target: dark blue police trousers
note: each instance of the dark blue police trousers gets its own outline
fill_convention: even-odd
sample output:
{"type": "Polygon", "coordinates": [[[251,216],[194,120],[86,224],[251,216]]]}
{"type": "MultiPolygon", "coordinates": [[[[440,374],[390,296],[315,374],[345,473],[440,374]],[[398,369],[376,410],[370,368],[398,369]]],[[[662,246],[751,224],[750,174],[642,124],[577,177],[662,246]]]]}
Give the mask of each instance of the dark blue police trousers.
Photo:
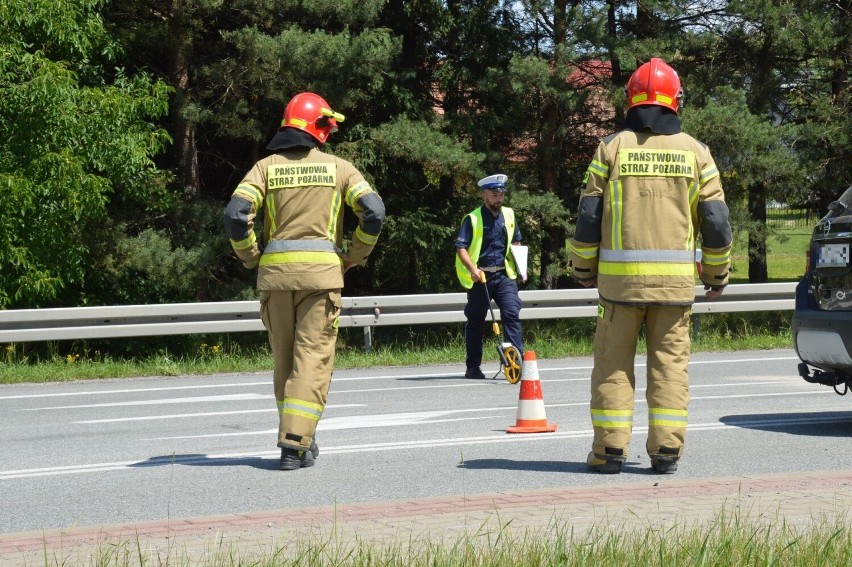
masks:
{"type": "MultiPolygon", "coordinates": [[[[517,281],[508,277],[504,271],[486,273],[486,284],[476,282],[467,293],[467,304],[464,310],[467,321],[465,327],[466,355],[466,368],[479,367],[482,361],[483,341],[486,317],[490,317],[488,301],[485,285],[487,285],[490,296],[500,311],[504,339],[516,347],[522,357],[523,347],[520,318],[521,303],[517,281]]],[[[489,325],[489,335],[493,335],[489,325]]],[[[489,337],[496,343],[497,339],[489,337]]]]}

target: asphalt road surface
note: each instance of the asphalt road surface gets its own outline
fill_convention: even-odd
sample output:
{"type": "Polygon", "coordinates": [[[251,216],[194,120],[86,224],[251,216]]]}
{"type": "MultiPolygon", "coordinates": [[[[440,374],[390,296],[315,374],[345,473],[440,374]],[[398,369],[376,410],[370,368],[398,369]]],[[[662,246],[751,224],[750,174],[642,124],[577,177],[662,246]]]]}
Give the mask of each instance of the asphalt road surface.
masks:
{"type": "MultiPolygon", "coordinates": [[[[506,428],[516,424],[519,388],[502,379],[468,380],[462,377],[463,365],[336,370],[325,414],[317,433],[321,453],[314,468],[286,472],[278,471],[277,418],[270,373],[167,377],[0,386],[0,533],[327,505],[611,483],[614,477],[587,472],[584,461],[593,437],[588,413],[590,357],[538,361],[546,419],[559,427],[554,433],[506,434],[506,428]]],[[[852,460],[852,396],[838,396],[831,388],[806,383],[796,374],[797,359],[792,349],[693,355],[690,366],[691,398],[686,453],[675,477],[691,479],[782,473],[846,470],[852,460]]],[[[634,433],[628,461],[617,482],[652,480],[644,444],[647,427],[644,394],[644,357],[637,358],[637,385],[634,433]]],[[[485,365],[489,379],[498,368],[485,365]]]]}

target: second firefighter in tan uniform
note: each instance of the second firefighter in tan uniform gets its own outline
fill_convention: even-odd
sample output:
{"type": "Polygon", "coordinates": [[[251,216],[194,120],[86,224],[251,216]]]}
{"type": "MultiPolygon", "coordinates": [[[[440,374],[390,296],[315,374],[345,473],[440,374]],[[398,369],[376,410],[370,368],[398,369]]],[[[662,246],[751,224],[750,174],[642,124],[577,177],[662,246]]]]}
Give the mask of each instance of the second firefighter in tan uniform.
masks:
{"type": "Polygon", "coordinates": [[[575,235],[570,244],[574,278],[586,287],[598,286],[600,298],[595,338],[590,411],[595,436],[587,465],[600,472],[619,473],[627,456],[633,424],[635,383],[634,361],[640,329],[644,323],[647,337],[647,371],[648,435],[646,446],[653,470],[662,473],[674,472],[684,448],[689,397],[687,368],[690,352],[689,321],[695,294],[696,238],[701,242],[701,278],[711,299],[719,296],[728,282],[732,237],[718,170],[707,147],[682,131],[677,113],[682,92],[676,72],[660,59],[654,59],[638,68],[628,83],[628,112],[624,128],[600,142],[587,173],[586,186],[580,200],[575,235]]]}
{"type": "Polygon", "coordinates": [[[359,171],[349,162],[322,151],[319,147],[344,117],[331,110],[327,102],[313,93],[301,93],[292,99],[285,110],[281,128],[268,147],[277,152],[256,163],[237,187],[225,212],[225,224],[234,250],[247,268],[258,267],[257,287],[261,292],[261,315],[275,360],[274,389],[279,413],[278,446],[282,448],[280,469],[289,470],[312,466],[318,449],[314,440],[316,428],[325,408],[333,369],[344,272],[351,266],[364,264],[376,243],[384,218],[384,207],[381,199],[359,171]],[[342,251],[344,206],[354,211],[360,221],[345,255],[342,251]],[[256,240],[254,228],[255,216],[263,209],[265,213],[263,219],[263,245],[256,240]]]}

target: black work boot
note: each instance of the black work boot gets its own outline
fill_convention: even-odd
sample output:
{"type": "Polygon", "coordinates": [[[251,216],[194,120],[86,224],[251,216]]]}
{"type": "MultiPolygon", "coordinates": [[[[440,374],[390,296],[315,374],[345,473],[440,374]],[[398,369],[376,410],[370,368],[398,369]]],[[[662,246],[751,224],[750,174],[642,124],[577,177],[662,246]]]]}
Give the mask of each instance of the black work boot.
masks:
{"type": "Polygon", "coordinates": [[[605,474],[620,474],[624,461],[624,457],[603,456],[590,452],[587,458],[587,465],[591,470],[605,474]]]}
{"type": "Polygon", "coordinates": [[[282,447],[279,468],[281,470],[293,470],[310,467],[315,464],[314,455],[311,450],[298,450],[287,447],[282,447]]]}
{"type": "Polygon", "coordinates": [[[660,447],[658,454],[651,455],[651,462],[652,470],[659,474],[671,474],[675,472],[678,466],[679,450],[665,447],[660,447]]]}
{"type": "Polygon", "coordinates": [[[464,375],[465,378],[482,379],[486,378],[484,374],[478,366],[476,367],[467,368],[464,375]]]}
{"type": "Polygon", "coordinates": [[[319,454],[319,449],[315,439],[315,436],[311,444],[309,449],[315,459],[319,454]]]}

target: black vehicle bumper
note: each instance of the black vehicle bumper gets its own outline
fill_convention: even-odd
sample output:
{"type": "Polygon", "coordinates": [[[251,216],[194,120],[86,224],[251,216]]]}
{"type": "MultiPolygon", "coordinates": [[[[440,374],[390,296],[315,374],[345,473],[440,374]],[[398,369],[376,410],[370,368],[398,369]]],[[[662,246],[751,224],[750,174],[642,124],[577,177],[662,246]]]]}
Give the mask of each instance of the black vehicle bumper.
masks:
{"type": "Polygon", "coordinates": [[[807,364],[826,371],[834,371],[848,376],[852,375],[852,311],[821,311],[812,306],[808,296],[809,281],[806,277],[797,285],[795,308],[792,320],[792,331],[794,347],[800,359],[807,364]]]}

